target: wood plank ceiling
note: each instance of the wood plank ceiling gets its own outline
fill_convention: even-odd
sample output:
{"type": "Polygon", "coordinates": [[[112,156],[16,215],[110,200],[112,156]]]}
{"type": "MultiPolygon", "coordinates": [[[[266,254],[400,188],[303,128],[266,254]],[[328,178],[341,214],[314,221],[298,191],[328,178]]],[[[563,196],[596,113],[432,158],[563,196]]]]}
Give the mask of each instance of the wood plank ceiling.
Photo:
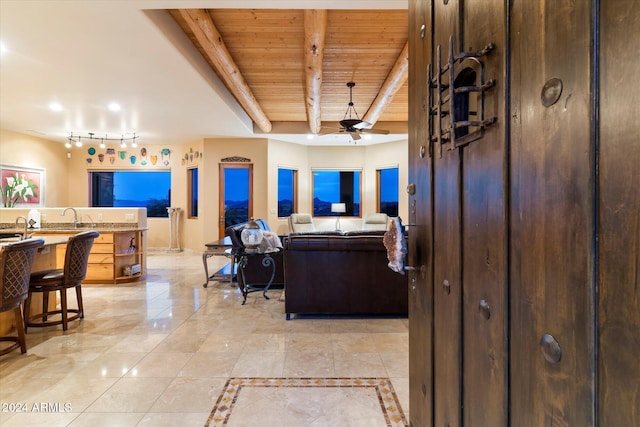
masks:
{"type": "Polygon", "coordinates": [[[357,83],[353,90],[353,104],[359,118],[394,133],[406,133],[408,112],[408,86],[407,82],[408,58],[407,41],[408,33],[407,10],[304,10],[260,9],[184,9],[168,11],[252,119],[256,133],[316,133],[339,128],[338,122],[345,117],[349,101],[348,81],[357,83]]]}

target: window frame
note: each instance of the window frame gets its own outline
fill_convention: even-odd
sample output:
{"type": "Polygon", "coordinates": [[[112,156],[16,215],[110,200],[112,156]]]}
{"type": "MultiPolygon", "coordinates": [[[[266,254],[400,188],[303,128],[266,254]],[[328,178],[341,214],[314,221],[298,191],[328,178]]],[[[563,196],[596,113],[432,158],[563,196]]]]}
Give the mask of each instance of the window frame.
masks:
{"type": "MultiPolygon", "coordinates": [[[[87,170],[88,188],[88,207],[122,207],[139,208],[142,206],[100,206],[94,205],[94,190],[94,174],[103,174],[108,173],[112,174],[111,185],[111,189],[113,193],[113,200],[116,201],[116,195],[114,191],[115,183],[115,175],[121,173],[149,174],[154,173],[168,173],[169,182],[169,186],[167,190],[167,207],[171,207],[172,180],[171,176],[172,172],[171,169],[138,170],[123,169],[93,169],[87,170]]],[[[150,215],[149,205],[143,207],[147,208],[147,218],[169,218],[168,211],[164,209],[161,216],[155,215],[150,215]]],[[[156,199],[159,200],[166,200],[164,199],[156,199]]]]}
{"type": "Polygon", "coordinates": [[[383,212],[390,216],[399,216],[400,188],[399,184],[400,182],[400,174],[399,165],[394,165],[396,166],[380,167],[376,168],[376,212],[382,212],[381,205],[382,175],[382,171],[389,170],[395,170],[397,175],[397,181],[398,185],[396,189],[397,190],[396,207],[396,215],[391,215],[387,212],[383,212]]]}
{"type": "MultiPolygon", "coordinates": [[[[359,168],[311,168],[311,215],[315,218],[334,218],[338,216],[345,218],[363,218],[363,178],[364,176],[363,169],[359,168]],[[351,172],[359,174],[359,180],[357,188],[358,194],[358,214],[354,215],[331,213],[327,215],[315,215],[316,210],[315,203],[315,196],[316,190],[315,183],[316,179],[315,174],[318,172],[351,172]]],[[[346,203],[344,200],[338,200],[334,201],[329,201],[329,203],[334,202],[346,203]]],[[[354,201],[356,198],[354,193],[354,195],[354,201]]]]}
{"type": "Polygon", "coordinates": [[[199,184],[199,168],[196,166],[192,167],[187,167],[187,184],[188,206],[187,218],[198,219],[199,184]],[[193,183],[194,177],[195,175],[195,190],[193,183]]]}
{"type": "Polygon", "coordinates": [[[292,200],[292,213],[298,212],[298,174],[299,170],[295,168],[279,166],[278,169],[278,174],[277,209],[277,218],[286,218],[290,215],[284,216],[280,216],[280,170],[291,171],[292,175],[292,195],[291,193],[292,200]]]}

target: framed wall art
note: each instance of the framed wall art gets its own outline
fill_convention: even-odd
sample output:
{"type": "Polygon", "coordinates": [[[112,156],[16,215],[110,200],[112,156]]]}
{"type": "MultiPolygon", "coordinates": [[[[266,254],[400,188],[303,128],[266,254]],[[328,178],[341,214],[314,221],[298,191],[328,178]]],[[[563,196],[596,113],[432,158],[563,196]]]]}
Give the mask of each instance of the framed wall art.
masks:
{"type": "Polygon", "coordinates": [[[45,169],[31,168],[0,164],[0,179],[1,205],[3,208],[18,207],[39,207],[44,206],[45,169]]]}

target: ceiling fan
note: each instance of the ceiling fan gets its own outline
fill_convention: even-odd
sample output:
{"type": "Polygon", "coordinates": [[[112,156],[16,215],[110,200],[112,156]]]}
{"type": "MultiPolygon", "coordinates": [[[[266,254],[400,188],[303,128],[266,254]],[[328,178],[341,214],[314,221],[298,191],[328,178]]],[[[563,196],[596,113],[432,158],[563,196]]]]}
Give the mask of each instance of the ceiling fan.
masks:
{"type": "Polygon", "coordinates": [[[340,129],[336,130],[332,128],[327,128],[321,127],[319,135],[343,133],[348,133],[354,141],[361,139],[360,133],[383,134],[389,134],[389,130],[371,129],[372,124],[368,122],[360,120],[360,119],[354,107],[352,96],[352,92],[355,82],[349,82],[346,84],[349,89],[350,97],[347,110],[343,119],[344,120],[339,121],[340,129]]]}

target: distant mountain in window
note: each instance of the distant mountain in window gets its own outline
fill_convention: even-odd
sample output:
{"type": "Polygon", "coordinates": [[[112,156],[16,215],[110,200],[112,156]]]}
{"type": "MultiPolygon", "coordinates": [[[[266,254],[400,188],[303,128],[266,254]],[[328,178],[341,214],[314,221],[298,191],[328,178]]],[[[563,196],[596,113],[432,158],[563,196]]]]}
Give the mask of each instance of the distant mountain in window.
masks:
{"type": "Polygon", "coordinates": [[[227,209],[246,208],[248,205],[248,200],[227,200],[225,205],[227,209]]]}
{"type": "Polygon", "coordinates": [[[167,208],[169,205],[168,199],[158,199],[136,200],[121,200],[115,200],[112,207],[122,207],[143,208],[147,208],[147,217],[168,217],[168,213],[167,208]]]}
{"type": "MultiPolygon", "coordinates": [[[[336,202],[327,201],[323,201],[317,197],[314,200],[314,209],[313,216],[338,216],[338,214],[331,212],[331,204],[336,202]]],[[[352,203],[353,210],[351,212],[349,208],[349,204],[347,204],[347,212],[339,216],[360,216],[360,203],[352,203]]]]}

